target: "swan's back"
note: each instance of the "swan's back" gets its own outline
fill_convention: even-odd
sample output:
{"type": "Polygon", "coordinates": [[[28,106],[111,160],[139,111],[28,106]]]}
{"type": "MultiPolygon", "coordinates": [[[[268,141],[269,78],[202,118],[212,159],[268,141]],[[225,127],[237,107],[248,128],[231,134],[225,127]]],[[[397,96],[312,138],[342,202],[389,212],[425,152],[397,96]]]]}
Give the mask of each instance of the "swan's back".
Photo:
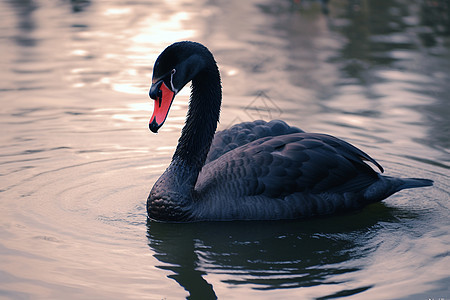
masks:
{"type": "Polygon", "coordinates": [[[383,171],[382,167],[373,159],[361,150],[342,140],[328,135],[311,133],[298,132],[281,135],[264,137],[230,150],[204,166],[198,178],[195,190],[201,197],[196,211],[201,219],[275,219],[296,218],[327,214],[359,208],[370,203],[380,201],[402,188],[430,185],[430,181],[425,180],[413,181],[381,176],[364,161],[369,161],[383,171]]]}
{"type": "Polygon", "coordinates": [[[345,191],[348,187],[353,190],[364,187],[377,180],[377,173],[362,160],[368,160],[380,167],[376,161],[357,148],[337,138],[323,134],[305,133],[301,132],[290,134],[264,137],[243,145],[227,152],[217,159],[205,165],[202,170],[197,181],[197,187],[200,192],[208,188],[213,179],[222,181],[223,185],[243,185],[242,191],[236,190],[240,195],[255,195],[262,194],[274,197],[286,195],[295,192],[303,191],[313,193],[332,191],[337,188],[345,191]],[[359,176],[359,183],[345,186],[342,185],[359,176]],[[244,192],[244,187],[253,187],[244,192]]]}
{"type": "Polygon", "coordinates": [[[261,120],[255,120],[257,121],[239,123],[234,125],[228,129],[216,132],[213,139],[210,150],[206,159],[205,165],[206,164],[216,159],[225,153],[236,148],[264,137],[282,136],[287,134],[303,132],[301,129],[290,126],[281,120],[273,120],[269,122],[261,120]]]}

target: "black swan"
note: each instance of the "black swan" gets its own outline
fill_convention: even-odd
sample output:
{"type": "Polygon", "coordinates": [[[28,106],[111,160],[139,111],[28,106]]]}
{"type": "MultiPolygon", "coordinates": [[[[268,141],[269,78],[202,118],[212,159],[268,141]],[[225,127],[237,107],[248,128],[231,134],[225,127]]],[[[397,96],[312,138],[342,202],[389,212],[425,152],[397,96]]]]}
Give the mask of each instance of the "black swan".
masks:
{"type": "Polygon", "coordinates": [[[182,222],[236,220],[269,220],[302,218],[358,209],[370,203],[381,201],[399,190],[432,185],[433,180],[412,178],[402,179],[380,175],[363,161],[369,161],[383,172],[383,168],[367,154],[348,143],[333,136],[315,133],[306,133],[279,120],[269,122],[257,121],[238,124],[226,130],[215,133],[219,118],[222,95],[220,74],[212,53],[202,44],[186,41],[172,44],[161,53],[155,62],[149,95],[156,103],[149,125],[150,130],[155,133],[163,125],[175,96],[188,82],[192,81],[190,101],[186,121],[170,165],[153,186],[147,201],[147,212],[151,220],[167,222],[182,222]]]}

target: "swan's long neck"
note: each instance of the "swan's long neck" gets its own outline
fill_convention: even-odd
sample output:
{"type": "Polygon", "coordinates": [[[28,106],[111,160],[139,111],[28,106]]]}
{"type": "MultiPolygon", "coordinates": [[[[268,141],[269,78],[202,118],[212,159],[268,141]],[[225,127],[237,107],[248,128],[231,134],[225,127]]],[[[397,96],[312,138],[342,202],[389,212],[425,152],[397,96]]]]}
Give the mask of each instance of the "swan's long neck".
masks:
{"type": "Polygon", "coordinates": [[[192,87],[190,100],[186,123],[184,127],[170,166],[175,168],[179,175],[185,173],[184,183],[192,189],[195,184],[199,173],[204,164],[212,142],[219,118],[222,95],[220,77],[219,71],[214,61],[192,79],[192,87]]]}
{"type": "Polygon", "coordinates": [[[190,219],[190,208],[196,198],[194,188],[199,174],[204,164],[212,142],[219,118],[222,94],[219,70],[211,53],[205,47],[190,43],[184,43],[182,51],[192,51],[191,57],[187,54],[183,55],[184,58],[188,57],[178,70],[178,75],[184,75],[187,83],[192,78],[192,88],[186,122],[170,165],[156,182],[151,191],[147,201],[147,210],[150,218],[158,220],[175,221],[186,220],[190,219]]]}

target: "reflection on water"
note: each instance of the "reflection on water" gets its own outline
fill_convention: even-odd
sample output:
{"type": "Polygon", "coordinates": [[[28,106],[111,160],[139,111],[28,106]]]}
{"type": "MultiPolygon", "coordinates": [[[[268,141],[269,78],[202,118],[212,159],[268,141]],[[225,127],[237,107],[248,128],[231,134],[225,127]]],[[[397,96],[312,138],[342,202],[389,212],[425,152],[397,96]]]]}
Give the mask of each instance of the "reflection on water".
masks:
{"type": "Polygon", "coordinates": [[[420,1],[394,0],[370,1],[348,0],[320,1],[307,0],[197,1],[164,1],[8,0],[0,2],[0,101],[1,151],[0,158],[0,296],[7,298],[57,299],[62,298],[153,299],[274,298],[326,299],[344,297],[351,299],[408,299],[449,298],[449,174],[450,54],[448,0],[420,1]],[[148,132],[147,123],[153,106],[147,96],[154,59],[169,43],[189,38],[206,44],[215,54],[222,74],[224,97],[220,127],[257,118],[280,118],[305,130],[330,133],[356,144],[382,163],[388,175],[432,178],[435,187],[403,192],[359,212],[322,219],[282,222],[242,222],[179,224],[148,223],[144,207],[148,191],[169,162],[185,118],[189,89],[185,88],[177,98],[167,121],[158,136],[148,132]]]}
{"type": "MultiPolygon", "coordinates": [[[[364,270],[370,266],[373,259],[377,256],[376,251],[387,246],[393,254],[400,250],[397,242],[386,239],[387,232],[395,230],[402,226],[401,222],[414,220],[418,222],[424,222],[418,214],[386,207],[382,204],[377,204],[359,213],[307,221],[239,222],[184,224],[182,228],[178,224],[148,223],[149,245],[155,256],[162,264],[156,267],[173,272],[168,277],[175,280],[188,291],[190,299],[213,299],[217,297],[215,290],[218,280],[236,288],[249,287],[260,293],[267,293],[268,298],[274,295],[280,297],[289,296],[290,289],[297,288],[296,297],[303,299],[316,295],[321,295],[320,299],[327,299],[355,295],[367,291],[375,285],[371,278],[382,274],[386,275],[386,271],[376,271],[372,274],[367,274],[364,270]]],[[[400,272],[388,278],[391,282],[408,275],[400,272]]],[[[392,261],[389,257],[385,257],[385,261],[392,261]]],[[[229,298],[238,298],[237,294],[229,298]]]]}
{"type": "MultiPolygon", "coordinates": [[[[341,296],[355,294],[370,288],[370,286],[360,286],[345,290],[339,290],[339,285],[349,280],[342,278],[364,268],[364,260],[378,245],[371,245],[377,222],[392,219],[388,210],[381,205],[369,213],[333,218],[308,221],[270,222],[239,222],[186,224],[181,230],[179,224],[171,224],[149,223],[149,245],[155,253],[155,257],[163,263],[159,268],[171,270],[175,274],[170,276],[188,291],[193,299],[211,299],[215,297],[214,287],[204,277],[220,275],[223,282],[237,287],[248,286],[259,291],[309,287],[318,287],[331,296],[336,288],[341,296]]],[[[297,297],[303,297],[300,292],[297,297]]]]}

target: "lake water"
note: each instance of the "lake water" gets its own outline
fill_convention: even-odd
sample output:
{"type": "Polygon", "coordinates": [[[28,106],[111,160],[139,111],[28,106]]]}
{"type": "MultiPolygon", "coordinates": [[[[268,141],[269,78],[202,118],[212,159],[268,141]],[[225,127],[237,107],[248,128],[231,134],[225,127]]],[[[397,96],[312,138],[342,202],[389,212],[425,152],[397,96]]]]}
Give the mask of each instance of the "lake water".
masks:
{"type": "Polygon", "coordinates": [[[355,299],[450,299],[450,183],[450,35],[449,6],[446,0],[427,1],[391,0],[374,1],[332,0],[325,15],[319,2],[262,0],[242,1],[174,1],[4,0],[0,2],[0,129],[0,299],[227,299],[355,299]],[[177,96],[166,124],[156,136],[147,129],[154,103],[147,96],[154,61],[159,53],[172,42],[188,39],[203,42],[215,55],[222,73],[224,98],[219,129],[246,120],[280,118],[307,131],[329,133],[355,144],[380,162],[388,175],[434,179],[434,187],[403,191],[380,203],[350,214],[310,220],[266,222],[236,222],[184,224],[160,224],[147,221],[145,206],[148,192],[169,163],[183,125],[189,93],[188,86],[177,96]]]}

